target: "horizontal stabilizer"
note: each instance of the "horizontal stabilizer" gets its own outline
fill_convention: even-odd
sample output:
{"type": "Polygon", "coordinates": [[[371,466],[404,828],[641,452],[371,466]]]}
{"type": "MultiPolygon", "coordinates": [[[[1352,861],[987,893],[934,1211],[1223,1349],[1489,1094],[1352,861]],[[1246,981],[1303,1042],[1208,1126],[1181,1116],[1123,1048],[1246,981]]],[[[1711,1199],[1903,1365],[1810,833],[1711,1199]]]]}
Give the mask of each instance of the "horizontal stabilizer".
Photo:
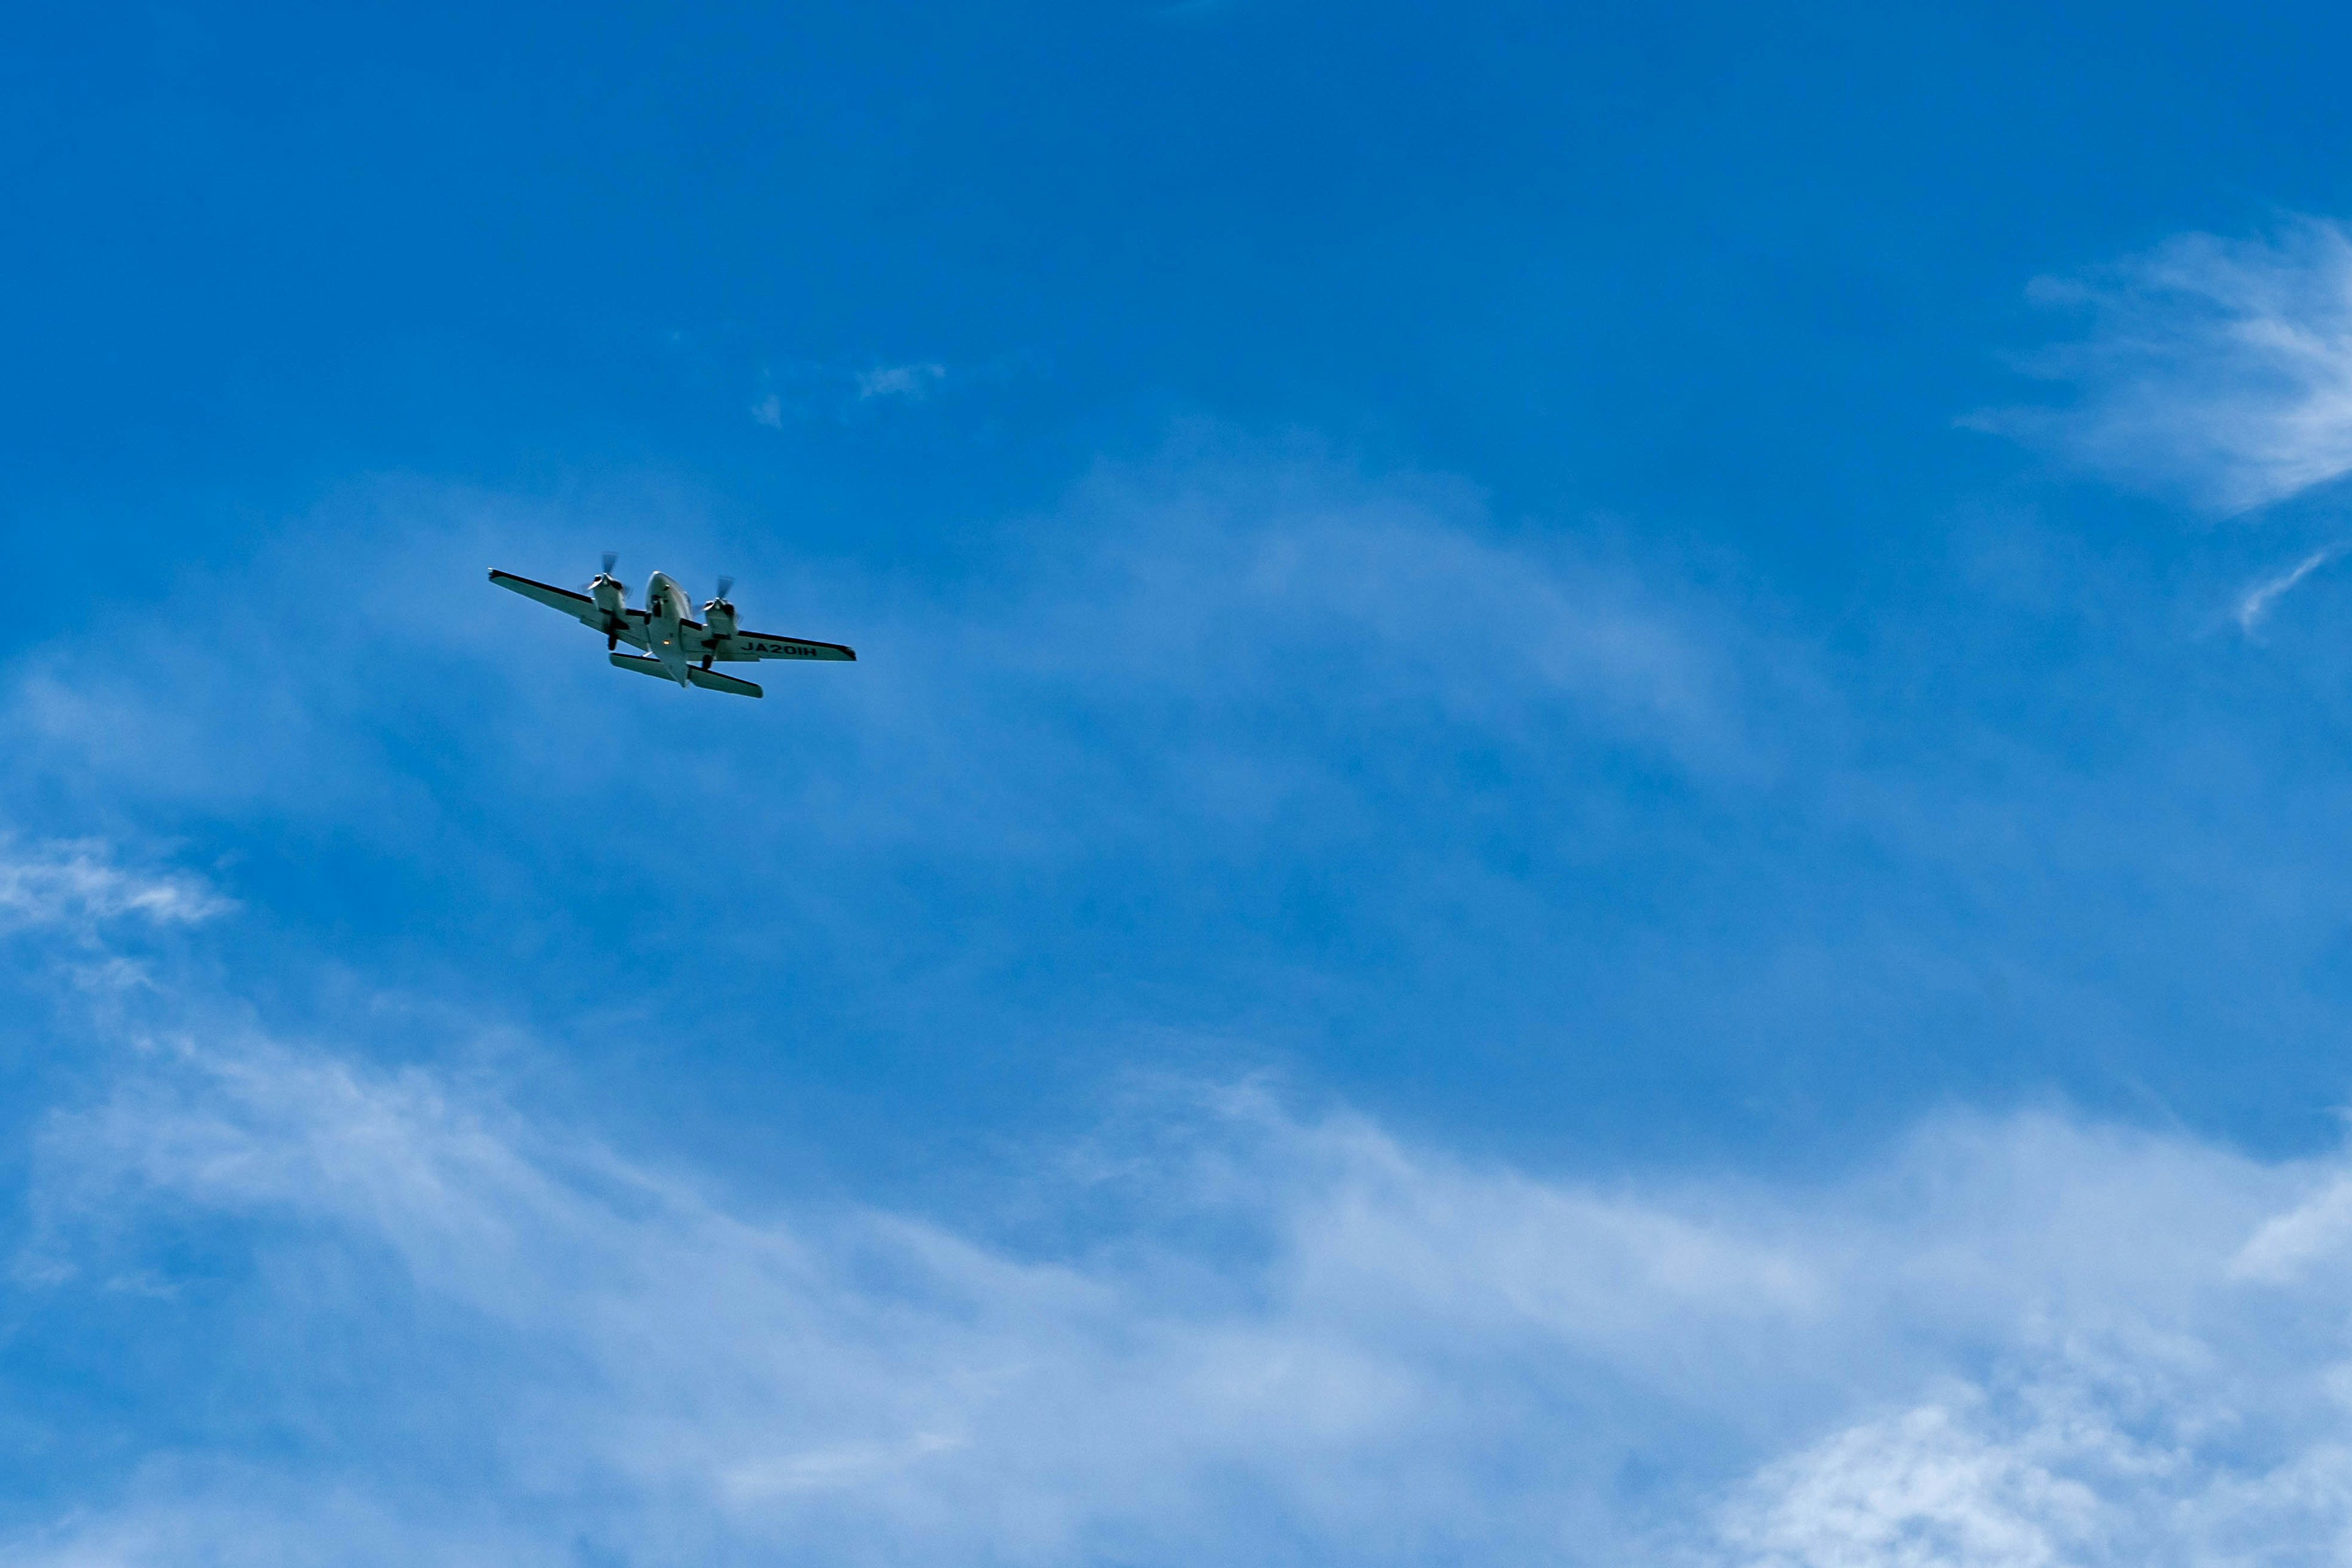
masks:
{"type": "Polygon", "coordinates": [[[689,668],[687,672],[689,679],[697,686],[704,689],[756,698],[763,697],[762,689],[758,685],[727,675],[697,668],[689,668]]]}
{"type": "MultiPolygon", "coordinates": [[[[685,672],[694,685],[704,689],[755,698],[764,696],[761,688],[752,683],[713,671],[689,666],[685,672]]],[[[613,652],[608,654],[609,660],[614,666],[668,680],[674,679],[660,660],[613,652]]]]}
{"type": "Polygon", "coordinates": [[[608,654],[609,660],[615,667],[646,674],[666,680],[672,680],[671,677],[659,660],[614,652],[608,654]]]}

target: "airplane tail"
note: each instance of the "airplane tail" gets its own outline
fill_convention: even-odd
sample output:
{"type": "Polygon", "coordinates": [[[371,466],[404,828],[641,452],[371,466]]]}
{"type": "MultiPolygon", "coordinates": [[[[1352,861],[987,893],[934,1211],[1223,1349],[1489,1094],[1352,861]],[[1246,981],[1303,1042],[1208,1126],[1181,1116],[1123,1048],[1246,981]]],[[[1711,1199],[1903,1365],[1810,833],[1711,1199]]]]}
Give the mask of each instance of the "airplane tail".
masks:
{"type": "MultiPolygon", "coordinates": [[[[689,666],[686,672],[688,679],[698,688],[758,699],[763,696],[762,689],[755,684],[713,671],[689,666]]],[[[607,658],[614,666],[668,680],[673,679],[660,660],[613,652],[607,658]]]]}

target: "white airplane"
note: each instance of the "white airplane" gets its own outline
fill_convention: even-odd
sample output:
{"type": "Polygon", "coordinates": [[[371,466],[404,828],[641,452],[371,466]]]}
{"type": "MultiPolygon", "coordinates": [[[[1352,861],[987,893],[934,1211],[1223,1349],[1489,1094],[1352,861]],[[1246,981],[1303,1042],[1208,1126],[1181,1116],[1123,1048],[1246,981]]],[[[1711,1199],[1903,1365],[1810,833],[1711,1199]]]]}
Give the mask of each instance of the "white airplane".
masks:
{"type": "Polygon", "coordinates": [[[702,620],[692,619],[687,595],[672,578],[657,571],[649,576],[644,609],[626,605],[627,587],[612,574],[618,556],[609,551],[585,595],[493,569],[488,574],[492,583],[568,614],[606,637],[609,660],[616,667],[709,689],[761,699],[761,687],[711,669],[714,661],[746,662],[771,659],[855,661],[855,650],[841,645],[742,630],[737,624],[735,606],[726,599],[733,579],[719,578],[717,595],[702,606],[702,620]],[[653,656],[643,658],[614,651],[623,641],[653,656]]]}

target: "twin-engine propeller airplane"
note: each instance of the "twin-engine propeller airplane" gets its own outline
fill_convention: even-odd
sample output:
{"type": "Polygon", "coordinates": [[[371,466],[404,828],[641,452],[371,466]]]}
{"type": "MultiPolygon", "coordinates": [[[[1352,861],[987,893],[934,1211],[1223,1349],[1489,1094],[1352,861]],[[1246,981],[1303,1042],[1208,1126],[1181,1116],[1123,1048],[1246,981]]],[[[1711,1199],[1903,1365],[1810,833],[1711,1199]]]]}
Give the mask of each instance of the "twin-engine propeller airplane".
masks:
{"type": "Polygon", "coordinates": [[[716,596],[702,606],[702,620],[692,619],[688,595],[673,579],[657,571],[649,575],[643,609],[626,605],[627,587],[612,574],[618,557],[609,551],[603,557],[603,569],[583,594],[493,569],[488,573],[491,583],[560,610],[606,637],[609,660],[616,667],[709,689],[761,699],[761,686],[711,669],[713,663],[784,659],[854,662],[856,655],[849,647],[740,629],[728,596],[733,579],[720,577],[716,596]],[[643,658],[614,651],[624,642],[652,656],[643,658]]]}

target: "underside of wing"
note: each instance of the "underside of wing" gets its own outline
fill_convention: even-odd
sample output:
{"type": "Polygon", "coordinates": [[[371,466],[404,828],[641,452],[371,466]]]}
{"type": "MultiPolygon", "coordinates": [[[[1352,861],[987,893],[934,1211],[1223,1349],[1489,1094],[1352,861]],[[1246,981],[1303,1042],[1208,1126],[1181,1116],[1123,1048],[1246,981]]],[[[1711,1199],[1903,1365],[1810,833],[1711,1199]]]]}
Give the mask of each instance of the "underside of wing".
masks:
{"type": "Polygon", "coordinates": [[[639,648],[646,647],[646,638],[636,624],[643,612],[623,611],[616,616],[608,616],[590,596],[494,569],[489,572],[489,580],[496,584],[564,613],[602,634],[618,637],[621,640],[639,648]]]}
{"type": "Polygon", "coordinates": [[[718,640],[714,657],[722,661],[744,662],[769,659],[792,659],[829,661],[856,661],[856,652],[846,646],[783,636],[740,630],[718,640]]]}

